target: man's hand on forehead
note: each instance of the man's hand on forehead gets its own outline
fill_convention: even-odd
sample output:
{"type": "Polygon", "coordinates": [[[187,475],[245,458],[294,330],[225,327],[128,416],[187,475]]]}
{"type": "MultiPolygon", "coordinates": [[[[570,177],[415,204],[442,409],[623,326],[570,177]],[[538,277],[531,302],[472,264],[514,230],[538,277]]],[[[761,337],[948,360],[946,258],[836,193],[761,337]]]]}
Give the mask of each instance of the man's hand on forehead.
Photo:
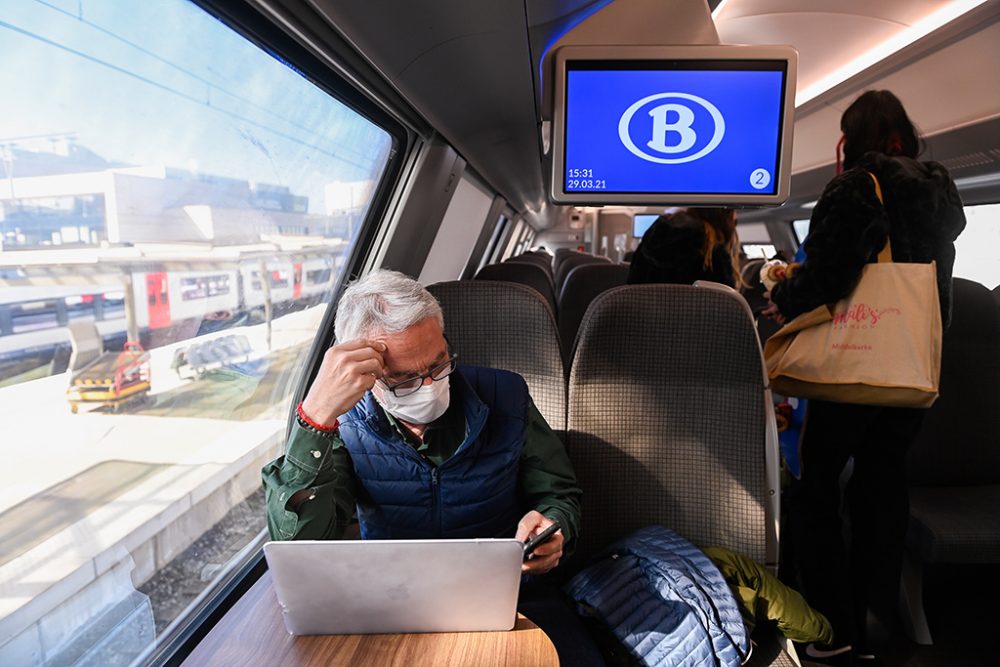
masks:
{"type": "Polygon", "coordinates": [[[316,377],[302,405],[303,411],[314,421],[322,425],[333,425],[341,415],[349,411],[374,385],[386,372],[384,355],[388,349],[386,343],[378,340],[359,339],[330,347],[326,352],[316,377]]]}

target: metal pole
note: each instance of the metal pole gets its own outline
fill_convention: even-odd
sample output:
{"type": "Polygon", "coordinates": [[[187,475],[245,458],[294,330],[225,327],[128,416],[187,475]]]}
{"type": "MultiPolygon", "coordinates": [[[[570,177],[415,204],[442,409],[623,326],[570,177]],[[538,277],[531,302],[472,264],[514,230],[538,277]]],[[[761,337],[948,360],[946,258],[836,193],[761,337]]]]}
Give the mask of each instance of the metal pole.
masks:
{"type": "Polygon", "coordinates": [[[259,258],[259,270],[264,298],[267,349],[271,352],[271,344],[272,328],[271,324],[272,316],[272,305],[270,283],[270,275],[266,266],[266,262],[264,258],[259,258]]]}
{"type": "Polygon", "coordinates": [[[133,283],[131,270],[123,267],[121,276],[124,292],[124,304],[127,328],[127,341],[132,342],[139,342],[139,335],[135,299],[133,288],[133,283]]]}

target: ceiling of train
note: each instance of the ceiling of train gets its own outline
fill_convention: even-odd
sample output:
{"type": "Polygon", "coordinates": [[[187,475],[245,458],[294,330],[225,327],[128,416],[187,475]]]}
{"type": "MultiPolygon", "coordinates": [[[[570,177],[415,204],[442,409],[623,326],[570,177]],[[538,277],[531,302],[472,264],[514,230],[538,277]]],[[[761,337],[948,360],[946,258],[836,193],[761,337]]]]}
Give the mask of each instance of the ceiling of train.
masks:
{"type": "MultiPolygon", "coordinates": [[[[873,87],[890,87],[909,105],[915,121],[928,136],[936,159],[953,159],[970,167],[969,178],[1000,172],[1000,140],[988,146],[970,144],[968,127],[983,124],[994,130],[1000,113],[1000,86],[983,84],[1000,80],[1000,2],[976,0],[709,0],[722,43],[792,43],[800,54],[793,170],[793,198],[799,202],[815,198],[829,174],[841,112],[859,91],[873,87]],[[933,28],[934,22],[949,19],[942,27],[933,28]],[[969,158],[970,153],[982,153],[982,159],[969,158]]],[[[549,0],[499,1],[437,0],[425,2],[312,0],[312,4],[365,54],[411,104],[467,159],[470,165],[520,210],[538,210],[546,199],[539,126],[539,62],[546,48],[569,29],[608,4],[608,0],[549,0]]],[[[666,0],[682,11],[703,0],[666,0]]]]}

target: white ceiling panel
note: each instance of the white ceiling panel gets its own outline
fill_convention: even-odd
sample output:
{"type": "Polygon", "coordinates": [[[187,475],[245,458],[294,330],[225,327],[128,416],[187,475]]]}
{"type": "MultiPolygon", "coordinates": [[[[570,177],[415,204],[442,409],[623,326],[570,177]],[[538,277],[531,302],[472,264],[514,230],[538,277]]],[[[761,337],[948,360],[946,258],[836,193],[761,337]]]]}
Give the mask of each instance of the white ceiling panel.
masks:
{"type": "Polygon", "coordinates": [[[931,14],[951,4],[954,0],[845,0],[838,2],[807,0],[731,0],[714,16],[721,42],[736,44],[791,44],[799,51],[798,90],[805,90],[840,67],[894,37],[931,14]]]}
{"type": "MultiPolygon", "coordinates": [[[[900,98],[913,121],[924,135],[933,135],[969,124],[1000,116],[1000,52],[1000,23],[994,22],[978,32],[938,50],[907,66],[897,69],[884,77],[867,83],[863,89],[889,89],[900,98]]],[[[840,116],[860,91],[853,89],[817,110],[796,120],[793,148],[793,174],[833,162],[835,147],[840,135],[840,116]]]]}

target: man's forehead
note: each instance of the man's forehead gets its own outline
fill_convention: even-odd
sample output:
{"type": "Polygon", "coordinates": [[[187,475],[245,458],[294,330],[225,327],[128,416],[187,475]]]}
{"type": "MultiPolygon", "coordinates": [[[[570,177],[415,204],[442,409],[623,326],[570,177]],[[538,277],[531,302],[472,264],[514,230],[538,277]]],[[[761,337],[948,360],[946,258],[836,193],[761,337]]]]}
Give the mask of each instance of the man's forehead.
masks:
{"type": "Polygon", "coordinates": [[[401,374],[411,371],[419,374],[447,356],[447,343],[440,326],[436,321],[424,321],[398,334],[387,334],[376,338],[386,344],[384,356],[387,368],[393,374],[401,374]]]}

